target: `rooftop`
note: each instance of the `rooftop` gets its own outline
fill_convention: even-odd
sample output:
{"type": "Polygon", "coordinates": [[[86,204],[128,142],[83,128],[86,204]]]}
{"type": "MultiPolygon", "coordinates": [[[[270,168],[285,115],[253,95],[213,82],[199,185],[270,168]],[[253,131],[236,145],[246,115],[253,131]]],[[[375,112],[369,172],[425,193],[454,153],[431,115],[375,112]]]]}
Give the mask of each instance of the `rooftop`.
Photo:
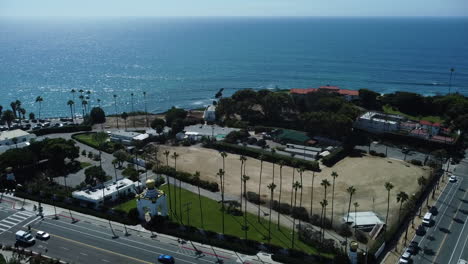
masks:
{"type": "Polygon", "coordinates": [[[358,96],[359,95],[359,91],[358,90],[354,90],[340,89],[339,87],[335,86],[322,86],[318,88],[308,88],[304,89],[296,88],[290,89],[290,93],[295,94],[306,94],[316,92],[320,90],[321,91],[335,92],[344,95],[358,96]]]}
{"type": "MultiPolygon", "coordinates": [[[[359,226],[369,226],[379,224],[383,224],[382,220],[373,212],[371,211],[367,211],[365,212],[358,212],[354,213],[354,212],[349,213],[349,214],[348,222],[353,223],[353,227],[355,223],[359,226]]],[[[346,215],[343,218],[345,222],[348,216],[348,215],[346,215]]]]}
{"type": "MultiPolygon", "coordinates": [[[[75,191],[72,194],[73,197],[78,199],[95,202],[102,200],[103,196],[103,188],[101,187],[99,188],[90,188],[85,190],[75,191]]],[[[133,188],[135,183],[127,178],[123,178],[116,182],[106,183],[104,185],[105,190],[104,191],[104,195],[107,196],[111,195],[121,190],[128,188],[133,188]]]]}
{"type": "Polygon", "coordinates": [[[21,136],[25,136],[29,135],[29,133],[24,131],[20,129],[14,129],[16,130],[5,131],[0,133],[0,141],[7,140],[14,138],[21,137],[21,136]]]}
{"type": "Polygon", "coordinates": [[[142,135],[141,133],[128,131],[120,130],[115,131],[111,132],[111,136],[115,136],[126,137],[133,138],[142,135]]]}

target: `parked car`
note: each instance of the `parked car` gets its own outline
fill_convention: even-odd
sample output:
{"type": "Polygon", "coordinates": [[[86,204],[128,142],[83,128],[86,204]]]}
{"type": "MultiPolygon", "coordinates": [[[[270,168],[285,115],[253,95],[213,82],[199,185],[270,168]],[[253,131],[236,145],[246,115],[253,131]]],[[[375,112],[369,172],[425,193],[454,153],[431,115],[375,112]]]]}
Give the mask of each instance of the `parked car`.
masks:
{"type": "Polygon", "coordinates": [[[429,212],[425,214],[423,218],[422,222],[424,226],[430,226],[432,222],[432,213],[429,212]]]}
{"type": "Polygon", "coordinates": [[[47,233],[43,231],[37,231],[36,236],[36,238],[43,240],[46,240],[50,238],[50,235],[47,233]]]}
{"type": "Polygon", "coordinates": [[[399,260],[399,263],[402,264],[406,264],[410,262],[411,257],[411,253],[407,251],[405,251],[401,256],[399,260]]]}
{"type": "Polygon", "coordinates": [[[158,257],[158,262],[165,264],[174,264],[175,262],[174,258],[172,256],[163,254],[158,257]]]}
{"type": "Polygon", "coordinates": [[[450,180],[448,181],[453,183],[457,181],[457,177],[453,175],[451,175],[449,179],[450,180]]]}
{"type": "Polygon", "coordinates": [[[431,206],[430,210],[428,211],[434,216],[436,216],[438,214],[438,210],[436,206],[431,206]]]}
{"type": "Polygon", "coordinates": [[[424,236],[426,232],[426,230],[424,226],[423,225],[419,225],[416,231],[416,235],[420,236],[424,236]]]}
{"type": "Polygon", "coordinates": [[[415,241],[411,241],[406,251],[410,253],[411,255],[415,255],[417,254],[419,250],[419,246],[417,242],[415,241]]]}

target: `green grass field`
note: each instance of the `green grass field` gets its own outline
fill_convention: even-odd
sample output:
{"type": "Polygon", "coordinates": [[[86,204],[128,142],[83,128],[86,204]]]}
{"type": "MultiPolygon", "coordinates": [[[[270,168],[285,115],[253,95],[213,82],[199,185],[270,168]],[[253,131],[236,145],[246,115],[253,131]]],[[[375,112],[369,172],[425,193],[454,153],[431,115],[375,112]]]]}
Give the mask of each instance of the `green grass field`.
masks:
{"type": "Polygon", "coordinates": [[[81,162],[80,165],[81,169],[83,169],[92,165],[91,163],[87,162],[81,162]]]}
{"type": "Polygon", "coordinates": [[[424,120],[429,121],[435,123],[437,122],[440,123],[444,121],[440,116],[414,116],[403,113],[395,109],[388,105],[384,105],[386,106],[383,106],[383,111],[386,113],[390,114],[394,114],[404,116],[408,118],[408,119],[417,120],[424,120]]]}
{"type": "Polygon", "coordinates": [[[93,134],[94,133],[83,133],[85,134],[81,134],[75,135],[75,138],[82,141],[86,144],[89,145],[94,148],[98,148],[98,143],[92,138],[93,134]]]}
{"type": "MultiPolygon", "coordinates": [[[[203,216],[203,226],[200,213],[200,205],[198,195],[189,191],[182,189],[182,198],[183,218],[182,223],[204,229],[222,233],[222,221],[221,206],[218,202],[202,196],[201,200],[203,216]],[[190,207],[189,214],[183,211],[190,207]]],[[[257,220],[257,215],[247,213],[247,221],[249,228],[247,235],[248,239],[256,240],[262,242],[267,243],[268,229],[268,221],[261,218],[260,224],[257,220]]],[[[292,230],[281,226],[279,230],[274,222],[275,219],[272,219],[271,230],[272,244],[287,248],[291,248],[291,238],[292,230]]],[[[234,216],[229,214],[225,214],[225,233],[239,237],[244,238],[245,234],[241,227],[244,222],[244,216],[234,216]]],[[[295,248],[311,254],[317,253],[316,249],[303,243],[297,239],[296,233],[295,248]]],[[[114,208],[128,211],[136,206],[136,200],[131,200],[114,208]]],[[[168,195],[168,184],[160,188],[168,195]]],[[[176,209],[179,213],[179,207],[177,204],[176,209]]],[[[171,185],[171,191],[173,192],[173,185],[171,185]]],[[[325,256],[331,257],[330,254],[325,256]]],[[[176,220],[171,216],[174,221],[176,220]]]]}

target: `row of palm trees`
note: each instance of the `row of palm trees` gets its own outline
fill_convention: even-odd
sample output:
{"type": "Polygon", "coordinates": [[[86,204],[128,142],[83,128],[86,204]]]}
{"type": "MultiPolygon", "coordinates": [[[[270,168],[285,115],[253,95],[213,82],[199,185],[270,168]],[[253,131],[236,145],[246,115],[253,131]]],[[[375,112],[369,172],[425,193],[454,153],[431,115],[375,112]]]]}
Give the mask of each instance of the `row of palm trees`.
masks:
{"type": "MultiPolygon", "coordinates": [[[[323,179],[320,184],[324,189],[324,198],[318,203],[321,205],[320,222],[321,223],[320,232],[321,239],[323,240],[325,236],[325,224],[327,209],[329,202],[328,191],[331,186],[331,225],[333,225],[334,211],[335,188],[336,180],[339,176],[337,172],[333,171],[330,176],[332,177],[332,183],[327,179],[323,179]]],[[[247,182],[252,178],[246,174],[247,157],[240,155],[241,189],[241,195],[240,210],[243,210],[244,220],[242,227],[246,240],[249,228],[247,220],[247,182]]],[[[306,169],[301,168],[293,168],[291,187],[291,199],[290,204],[291,208],[302,207],[303,185],[303,175],[306,169]],[[299,175],[299,179],[295,179],[295,171],[299,175]]],[[[269,202],[268,234],[267,239],[269,243],[271,242],[272,210],[275,189],[279,188],[278,204],[281,204],[282,193],[283,189],[283,170],[284,162],[278,162],[279,168],[279,187],[275,181],[274,175],[271,182],[267,186],[270,192],[269,202]]],[[[169,199],[169,206],[170,210],[175,217],[179,219],[183,218],[181,188],[181,180],[177,188],[177,181],[174,177],[173,189],[169,185],[169,197],[174,198],[174,205],[172,199],[169,199]],[[179,212],[176,211],[178,206],[179,212]]],[[[217,173],[220,182],[221,202],[221,226],[222,234],[225,234],[225,183],[226,169],[225,162],[228,154],[224,152],[219,152],[222,159],[222,166],[217,173]]],[[[351,205],[354,205],[354,213],[357,214],[357,210],[360,206],[358,202],[353,200],[357,190],[354,186],[349,186],[346,190],[348,196],[347,223],[351,212],[351,205]]],[[[398,222],[401,222],[401,212],[403,204],[408,201],[409,197],[407,193],[400,191],[396,197],[397,202],[399,205],[398,222]]],[[[388,222],[390,203],[391,202],[390,195],[394,186],[391,182],[387,182],[383,185],[387,192],[387,209],[385,221],[386,227],[388,222]]],[[[171,156],[169,151],[165,151],[166,165],[169,166],[169,155],[174,161],[174,168],[177,173],[177,160],[180,156],[175,151],[171,156]]],[[[264,156],[260,156],[259,190],[258,199],[260,200],[261,194],[261,183],[263,171],[263,166],[264,156]]],[[[295,248],[295,240],[296,214],[292,213],[293,225],[291,247],[295,248]]],[[[314,172],[312,176],[311,200],[310,215],[313,213],[313,197],[315,174],[314,172]]],[[[201,224],[204,225],[200,189],[198,186],[198,190],[201,224]]],[[[258,201],[257,216],[258,222],[260,222],[260,201],[258,201]]],[[[277,229],[280,230],[280,213],[278,213],[277,225],[277,229]]],[[[421,177],[418,181],[422,185],[425,178],[421,177]]],[[[200,173],[197,172],[195,177],[200,178],[200,173]]],[[[170,178],[167,178],[168,183],[170,178]]]]}

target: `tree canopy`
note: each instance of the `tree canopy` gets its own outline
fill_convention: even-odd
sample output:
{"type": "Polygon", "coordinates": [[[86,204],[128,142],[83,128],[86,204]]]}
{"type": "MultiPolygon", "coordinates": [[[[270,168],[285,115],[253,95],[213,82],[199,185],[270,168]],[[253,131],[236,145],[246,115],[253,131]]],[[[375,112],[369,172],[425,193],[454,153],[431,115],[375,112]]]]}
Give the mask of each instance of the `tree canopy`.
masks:
{"type": "Polygon", "coordinates": [[[182,119],[182,120],[187,117],[187,111],[183,110],[185,109],[177,108],[173,106],[173,107],[166,112],[165,116],[166,122],[168,126],[172,126],[173,121],[177,119],[182,119]]]}
{"type": "Polygon", "coordinates": [[[93,124],[101,124],[106,122],[105,112],[104,112],[102,108],[98,107],[93,107],[90,113],[90,122],[93,124]]]}

